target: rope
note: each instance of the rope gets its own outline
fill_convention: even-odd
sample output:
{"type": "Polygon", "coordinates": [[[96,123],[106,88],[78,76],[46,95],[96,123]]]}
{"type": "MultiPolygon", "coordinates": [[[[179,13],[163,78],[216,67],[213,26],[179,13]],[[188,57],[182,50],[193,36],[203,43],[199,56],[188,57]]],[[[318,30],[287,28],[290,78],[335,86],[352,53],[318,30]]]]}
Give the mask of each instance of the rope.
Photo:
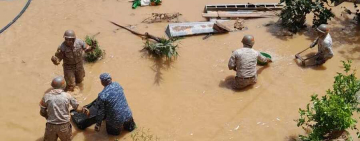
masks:
{"type": "Polygon", "coordinates": [[[0,30],[0,34],[6,30],[8,28],[14,23],[15,23],[17,19],[19,19],[22,14],[23,14],[30,4],[32,0],[28,0],[28,1],[20,13],[8,24],[6,26],[0,30]]]}

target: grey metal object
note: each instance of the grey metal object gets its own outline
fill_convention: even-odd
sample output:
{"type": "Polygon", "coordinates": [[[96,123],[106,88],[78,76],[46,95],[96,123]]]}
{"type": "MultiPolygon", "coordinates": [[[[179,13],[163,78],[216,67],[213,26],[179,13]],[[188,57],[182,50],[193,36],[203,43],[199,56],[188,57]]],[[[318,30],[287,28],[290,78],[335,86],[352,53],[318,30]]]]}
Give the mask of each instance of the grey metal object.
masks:
{"type": "Polygon", "coordinates": [[[168,25],[165,31],[169,38],[173,37],[177,37],[202,34],[218,33],[222,33],[222,32],[215,29],[214,28],[215,22],[190,22],[188,23],[173,23],[168,25]]]}
{"type": "Polygon", "coordinates": [[[251,10],[240,10],[238,11],[208,11],[207,13],[203,13],[202,16],[206,18],[241,18],[264,18],[269,17],[276,16],[274,12],[259,11],[251,10]]]}
{"type": "Polygon", "coordinates": [[[204,10],[205,14],[207,11],[230,11],[247,10],[281,10],[284,6],[283,4],[275,3],[257,3],[253,4],[247,3],[249,4],[224,4],[210,5],[206,5],[204,10]]]}

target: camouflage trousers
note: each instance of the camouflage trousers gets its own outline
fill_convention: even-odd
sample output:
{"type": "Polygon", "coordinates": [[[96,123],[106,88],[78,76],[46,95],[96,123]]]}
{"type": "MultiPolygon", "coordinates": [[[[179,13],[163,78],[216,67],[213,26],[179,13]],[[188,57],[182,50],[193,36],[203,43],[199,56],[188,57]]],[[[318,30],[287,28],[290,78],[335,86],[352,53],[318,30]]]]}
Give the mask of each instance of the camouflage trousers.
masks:
{"type": "Polygon", "coordinates": [[[248,86],[255,84],[257,81],[257,76],[256,76],[249,78],[241,78],[236,76],[235,78],[235,82],[233,87],[236,89],[242,89],[248,86]]]}
{"type": "Polygon", "coordinates": [[[59,137],[61,141],[71,141],[72,133],[72,127],[70,123],[70,122],[63,124],[59,124],[59,125],[47,123],[46,126],[44,138],[44,141],[57,141],[57,140],[59,137]]]}
{"type": "Polygon", "coordinates": [[[113,135],[120,135],[120,134],[122,130],[123,129],[124,129],[129,132],[133,131],[136,127],[136,125],[132,117],[130,119],[123,123],[119,124],[112,124],[106,123],[106,129],[108,134],[113,135]]]}
{"type": "Polygon", "coordinates": [[[67,91],[73,91],[73,90],[75,86],[83,81],[85,76],[85,72],[84,68],[82,64],[78,65],[64,65],[64,77],[67,85],[66,88],[67,91]]]}
{"type": "Polygon", "coordinates": [[[317,54],[316,58],[315,59],[315,63],[316,65],[320,65],[324,64],[327,60],[331,59],[333,56],[331,55],[317,54]]]}

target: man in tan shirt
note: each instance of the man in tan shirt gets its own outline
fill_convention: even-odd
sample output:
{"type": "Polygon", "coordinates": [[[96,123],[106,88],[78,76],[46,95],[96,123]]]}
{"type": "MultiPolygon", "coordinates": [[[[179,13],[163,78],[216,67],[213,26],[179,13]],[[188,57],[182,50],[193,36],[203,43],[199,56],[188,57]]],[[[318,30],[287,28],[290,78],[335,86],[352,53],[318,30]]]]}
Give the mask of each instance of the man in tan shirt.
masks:
{"type": "Polygon", "coordinates": [[[80,83],[82,82],[84,77],[85,77],[85,72],[83,64],[83,51],[87,52],[92,50],[85,42],[80,39],[76,39],[75,32],[71,30],[67,30],[64,34],[65,41],[60,45],[55,54],[51,59],[52,61],[55,65],[59,65],[62,60],[63,60],[63,62],[64,76],[67,84],[66,89],[66,91],[73,91],[75,87],[75,85],[80,83]]]}
{"type": "Polygon", "coordinates": [[[89,115],[89,110],[85,108],[80,108],[79,105],[74,97],[64,91],[65,83],[66,83],[63,77],[56,77],[51,84],[53,89],[44,95],[40,103],[40,115],[46,118],[47,121],[45,130],[44,141],[57,141],[57,138],[60,138],[61,141],[71,141],[72,131],[72,127],[70,123],[70,117],[69,106],[71,105],[73,109],[77,109],[75,110],[89,115]]]}
{"type": "Polygon", "coordinates": [[[237,89],[241,89],[254,84],[257,82],[257,69],[256,71],[257,60],[258,60],[262,62],[271,62],[271,59],[267,58],[263,56],[257,51],[253,49],[252,48],[255,42],[253,36],[249,35],[245,35],[242,40],[243,46],[243,48],[235,50],[232,54],[229,60],[228,66],[229,70],[233,70],[237,72],[236,74],[234,88],[237,89]]]}

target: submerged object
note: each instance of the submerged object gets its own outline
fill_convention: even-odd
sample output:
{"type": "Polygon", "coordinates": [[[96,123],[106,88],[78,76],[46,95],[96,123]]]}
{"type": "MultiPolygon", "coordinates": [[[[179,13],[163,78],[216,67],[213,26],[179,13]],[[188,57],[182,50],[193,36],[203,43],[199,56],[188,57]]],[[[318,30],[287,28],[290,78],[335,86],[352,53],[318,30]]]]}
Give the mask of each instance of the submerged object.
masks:
{"type": "MultiPolygon", "coordinates": [[[[271,58],[270,59],[272,58],[271,55],[268,54],[263,52],[261,52],[259,53],[267,58],[271,58]]],[[[258,60],[257,59],[257,64],[260,65],[262,65],[263,66],[268,64],[268,62],[262,62],[258,60]]]]}
{"type": "Polygon", "coordinates": [[[96,117],[98,109],[97,108],[96,104],[96,100],[90,104],[85,106],[86,107],[89,109],[90,113],[89,118],[86,114],[77,112],[76,110],[71,110],[70,112],[71,114],[71,118],[73,122],[76,126],[78,128],[82,130],[84,130],[88,127],[96,123],[96,117]]]}
{"type": "Polygon", "coordinates": [[[283,4],[277,3],[257,3],[251,4],[253,3],[248,3],[246,4],[225,4],[207,5],[205,6],[204,11],[205,13],[209,11],[231,11],[248,10],[265,10],[263,11],[272,10],[281,10],[284,6],[283,4]]]}
{"type": "Polygon", "coordinates": [[[228,32],[228,30],[216,25],[216,21],[212,22],[197,22],[179,23],[173,23],[168,25],[165,31],[169,38],[175,37],[188,36],[193,35],[204,34],[223,33],[228,32]]]}

